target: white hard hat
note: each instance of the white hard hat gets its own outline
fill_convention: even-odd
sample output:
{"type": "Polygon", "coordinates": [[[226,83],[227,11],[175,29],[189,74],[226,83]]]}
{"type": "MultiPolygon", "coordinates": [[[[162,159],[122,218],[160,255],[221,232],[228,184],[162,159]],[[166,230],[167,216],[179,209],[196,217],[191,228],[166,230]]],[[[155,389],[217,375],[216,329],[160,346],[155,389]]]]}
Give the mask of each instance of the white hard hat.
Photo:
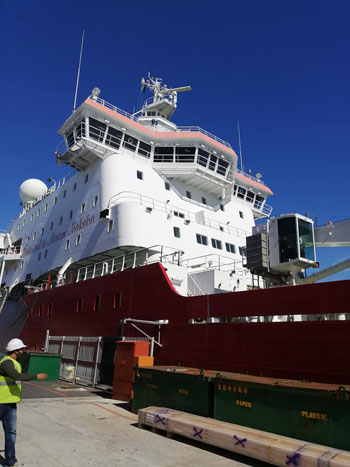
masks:
{"type": "Polygon", "coordinates": [[[12,351],[19,350],[23,348],[27,347],[23,342],[21,339],[15,338],[8,342],[6,349],[7,352],[12,351]]]}

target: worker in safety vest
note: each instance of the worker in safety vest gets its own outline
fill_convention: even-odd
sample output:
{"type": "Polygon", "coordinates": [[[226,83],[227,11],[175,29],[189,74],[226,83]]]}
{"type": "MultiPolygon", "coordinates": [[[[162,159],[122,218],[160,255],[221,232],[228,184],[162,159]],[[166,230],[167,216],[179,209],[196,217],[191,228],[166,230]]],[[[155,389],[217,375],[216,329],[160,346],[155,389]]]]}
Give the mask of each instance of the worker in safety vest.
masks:
{"type": "Polygon", "coordinates": [[[2,421],[5,437],[5,466],[16,466],[20,465],[15,456],[17,402],[21,401],[21,381],[37,379],[44,380],[48,377],[45,373],[37,374],[23,374],[21,371],[21,365],[18,361],[18,355],[22,354],[26,345],[19,339],[16,338],[9,341],[6,347],[7,355],[0,360],[0,420],[2,421]]]}

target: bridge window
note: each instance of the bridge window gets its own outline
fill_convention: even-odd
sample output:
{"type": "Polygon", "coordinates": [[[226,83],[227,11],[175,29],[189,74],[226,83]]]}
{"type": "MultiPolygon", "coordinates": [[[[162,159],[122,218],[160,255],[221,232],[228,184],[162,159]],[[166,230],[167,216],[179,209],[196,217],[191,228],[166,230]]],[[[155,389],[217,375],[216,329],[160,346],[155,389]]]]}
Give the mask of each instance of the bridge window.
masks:
{"type": "Polygon", "coordinates": [[[104,136],[106,129],[106,124],[99,121],[91,117],[89,119],[89,132],[90,138],[97,140],[98,142],[102,142],[104,138],[104,136]]]}
{"type": "Polygon", "coordinates": [[[208,168],[213,171],[215,170],[216,164],[218,159],[216,155],[211,154],[210,157],[209,161],[209,165],[208,168]]]}
{"type": "Polygon", "coordinates": [[[265,199],[265,198],[259,195],[256,195],[256,196],[254,204],[254,208],[259,209],[260,209],[265,199]]]}
{"type": "Polygon", "coordinates": [[[121,141],[123,134],[122,132],[112,127],[109,127],[105,143],[106,144],[116,149],[119,149],[121,141]]]}
{"type": "Polygon", "coordinates": [[[76,130],[76,134],[77,138],[85,137],[85,121],[83,120],[77,125],[76,130]]]}
{"type": "Polygon", "coordinates": [[[201,149],[198,149],[198,152],[197,163],[202,166],[206,167],[208,162],[209,154],[208,152],[201,149]]]}
{"type": "Polygon", "coordinates": [[[124,147],[134,152],[136,149],[136,145],[137,147],[138,140],[130,135],[126,134],[125,133],[123,144],[124,147]]]}
{"type": "Polygon", "coordinates": [[[74,144],[74,135],[73,131],[66,136],[67,140],[67,144],[69,148],[74,144]]]}
{"type": "Polygon", "coordinates": [[[175,154],[176,152],[176,162],[185,163],[189,163],[194,162],[196,148],[194,147],[176,147],[175,154]]]}
{"type": "Polygon", "coordinates": [[[138,149],[137,153],[141,155],[148,158],[150,157],[151,149],[151,145],[141,141],[140,140],[138,149]]]}
{"type": "Polygon", "coordinates": [[[222,249],[222,242],[219,240],[212,238],[211,241],[213,248],[220,249],[222,249]]]}
{"type": "Polygon", "coordinates": [[[196,237],[197,243],[207,246],[208,244],[208,238],[205,236],[200,234],[196,234],[196,237]]]}
{"type": "Polygon", "coordinates": [[[113,303],[113,309],[115,310],[120,308],[121,306],[121,292],[118,292],[114,294],[113,303]]]}
{"type": "Polygon", "coordinates": [[[226,251],[232,253],[236,253],[236,248],[234,244],[231,244],[226,242],[225,244],[226,248],[226,251]]]}
{"type": "Polygon", "coordinates": [[[181,234],[180,236],[180,228],[178,227],[173,227],[173,229],[174,237],[179,238],[180,238],[181,234]]]}
{"type": "Polygon", "coordinates": [[[229,164],[226,160],[222,159],[219,158],[218,161],[217,173],[224,176],[226,175],[226,172],[229,164]]]}
{"type": "Polygon", "coordinates": [[[255,200],[254,199],[255,194],[253,192],[249,191],[247,193],[246,200],[251,203],[255,200]]]}
{"type": "Polygon", "coordinates": [[[174,161],[174,148],[172,147],[161,147],[157,146],[159,147],[155,147],[154,154],[154,162],[158,162],[171,163],[174,161]]]}
{"type": "Polygon", "coordinates": [[[246,193],[246,189],[242,188],[243,187],[238,187],[238,192],[237,197],[241,199],[244,199],[246,193]]]}

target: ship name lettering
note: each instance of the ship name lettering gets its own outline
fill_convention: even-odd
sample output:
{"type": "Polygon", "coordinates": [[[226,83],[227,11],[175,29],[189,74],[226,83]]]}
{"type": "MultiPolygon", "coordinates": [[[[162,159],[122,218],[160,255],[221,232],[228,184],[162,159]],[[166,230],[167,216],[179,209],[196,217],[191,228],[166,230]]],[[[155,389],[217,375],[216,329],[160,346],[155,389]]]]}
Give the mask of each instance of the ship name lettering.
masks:
{"type": "Polygon", "coordinates": [[[328,415],[326,414],[314,412],[308,411],[301,411],[301,416],[306,418],[315,419],[323,421],[327,421],[328,419],[328,415]]]}
{"type": "Polygon", "coordinates": [[[66,236],[66,232],[61,232],[57,233],[52,233],[50,238],[50,242],[51,244],[62,239],[66,236]]]}
{"type": "Polygon", "coordinates": [[[155,384],[148,383],[147,382],[146,387],[158,390],[158,386],[155,384]]]}
{"type": "Polygon", "coordinates": [[[249,401],[236,400],[236,405],[239,406],[248,408],[252,408],[252,403],[249,401]]]}
{"type": "Polygon", "coordinates": [[[80,218],[79,221],[74,221],[71,226],[71,230],[70,232],[71,234],[83,229],[94,223],[94,216],[91,216],[87,215],[86,218],[80,218]]]}

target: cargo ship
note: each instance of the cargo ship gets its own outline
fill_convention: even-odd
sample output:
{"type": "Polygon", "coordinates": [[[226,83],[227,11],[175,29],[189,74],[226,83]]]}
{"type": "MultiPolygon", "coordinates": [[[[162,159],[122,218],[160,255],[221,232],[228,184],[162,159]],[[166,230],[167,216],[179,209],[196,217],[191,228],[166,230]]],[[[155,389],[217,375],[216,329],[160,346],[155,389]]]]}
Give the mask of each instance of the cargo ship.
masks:
{"type": "MultiPolygon", "coordinates": [[[[49,185],[38,179],[25,180],[20,187],[23,210],[5,233],[0,233],[0,342],[3,347],[9,338],[20,336],[32,349],[54,349],[52,335],[62,340],[56,351],[61,351],[65,342],[91,342],[96,338],[105,350],[96,357],[96,368],[87,357],[94,380],[99,377],[109,343],[120,339],[135,338],[149,340],[156,365],[178,365],[282,378],[289,378],[350,385],[350,294],[349,281],[316,282],[350,265],[347,261],[307,276],[305,270],[317,267],[316,246],[350,246],[350,221],[333,222],[317,227],[311,219],[298,214],[287,214],[274,219],[268,199],[273,193],[259,174],[245,173],[237,167],[238,156],[229,143],[197,126],[178,126],[170,120],[177,106],[178,93],[189,91],[191,86],[169,88],[161,80],[150,75],[141,81],[142,92],[151,94],[137,113],[128,113],[102,99],[98,88],[72,113],[59,130],[63,140],[55,152],[57,165],[70,166],[71,173],[59,181],[48,179],[49,185]]],[[[71,348],[71,361],[76,356],[71,348]]]]}

